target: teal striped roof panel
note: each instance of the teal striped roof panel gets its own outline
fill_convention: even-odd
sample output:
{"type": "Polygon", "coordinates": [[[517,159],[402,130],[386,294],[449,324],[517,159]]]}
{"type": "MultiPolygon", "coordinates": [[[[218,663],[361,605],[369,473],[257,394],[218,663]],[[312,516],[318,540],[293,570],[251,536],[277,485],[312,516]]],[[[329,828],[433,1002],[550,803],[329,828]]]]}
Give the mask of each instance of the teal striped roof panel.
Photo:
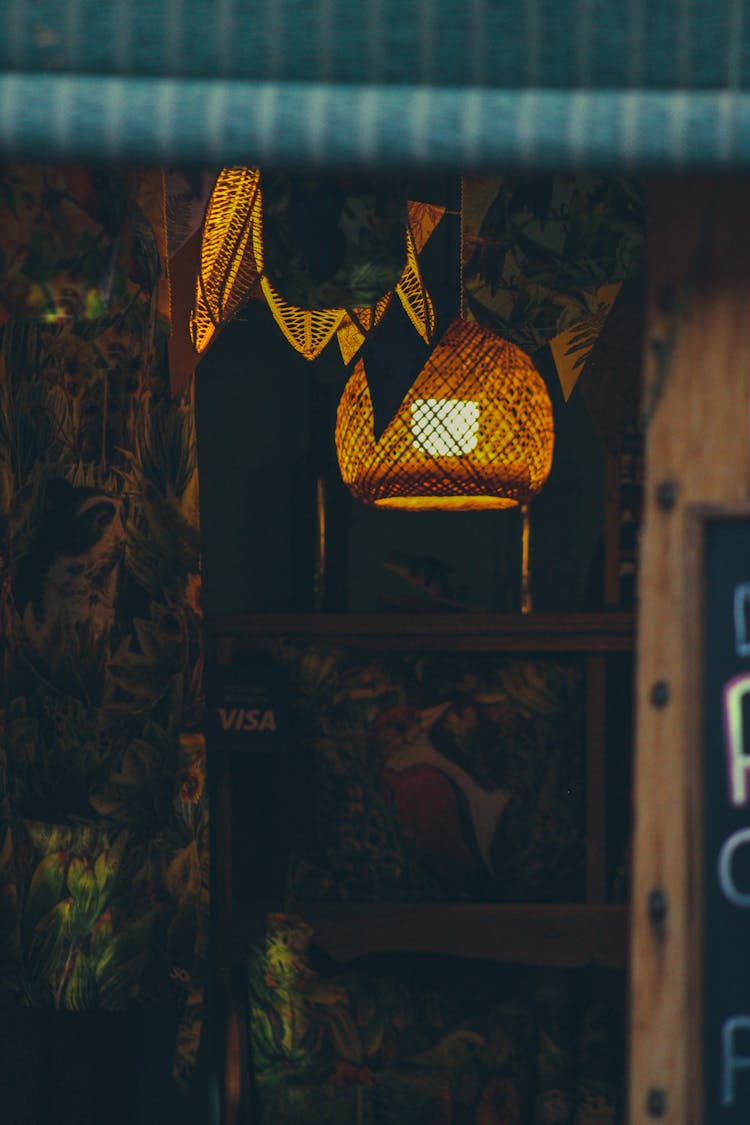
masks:
{"type": "Polygon", "coordinates": [[[0,78],[0,150],[25,158],[105,160],[216,165],[229,162],[325,167],[415,166],[465,170],[484,168],[629,168],[645,170],[750,166],[750,94],[631,93],[428,89],[418,87],[338,86],[310,83],[257,83],[162,79],[74,78],[66,76],[17,74],[0,78]]]}
{"type": "Polygon", "coordinates": [[[503,88],[631,87],[700,89],[750,86],[750,14],[746,0],[499,0],[0,0],[0,69],[185,77],[220,77],[250,80],[384,84],[475,85],[503,88]]]}
{"type": "Polygon", "coordinates": [[[750,0],[517,0],[224,0],[0,0],[0,157],[217,164],[229,161],[304,166],[567,169],[619,167],[647,170],[750,167],[750,0]]]}

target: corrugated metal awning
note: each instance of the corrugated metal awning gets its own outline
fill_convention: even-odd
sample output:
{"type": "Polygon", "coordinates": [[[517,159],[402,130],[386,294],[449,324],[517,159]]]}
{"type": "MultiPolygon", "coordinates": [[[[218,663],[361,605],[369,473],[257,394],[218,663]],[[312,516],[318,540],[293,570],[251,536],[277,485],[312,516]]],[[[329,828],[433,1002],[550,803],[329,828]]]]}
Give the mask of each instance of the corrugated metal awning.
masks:
{"type": "Polygon", "coordinates": [[[92,160],[102,158],[169,162],[289,164],[312,166],[414,166],[452,168],[627,167],[637,169],[750,167],[750,14],[746,0],[581,0],[563,4],[553,0],[315,0],[271,0],[265,3],[233,0],[0,0],[0,152],[13,156],[92,160]]]}

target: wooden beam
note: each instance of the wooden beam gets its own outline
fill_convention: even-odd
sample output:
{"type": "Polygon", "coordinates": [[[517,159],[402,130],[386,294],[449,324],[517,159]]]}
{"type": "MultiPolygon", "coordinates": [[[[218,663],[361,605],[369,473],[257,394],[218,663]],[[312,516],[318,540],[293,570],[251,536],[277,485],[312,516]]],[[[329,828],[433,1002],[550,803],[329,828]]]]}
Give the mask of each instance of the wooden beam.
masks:
{"type": "Polygon", "coordinates": [[[696,880],[690,858],[690,716],[697,679],[689,640],[697,591],[687,582],[687,510],[691,504],[745,500],[750,486],[750,184],[745,178],[655,181],[648,188],[648,276],[643,403],[646,432],[646,492],[640,566],[637,654],[634,877],[633,882],[631,960],[630,1123],[640,1125],[656,1118],[667,1125],[696,1125],[702,1117],[696,1073],[700,1060],[696,1028],[700,980],[690,928],[696,880]],[[652,892],[663,892],[667,915],[651,919],[648,906],[652,892]]]}
{"type": "Polygon", "coordinates": [[[413,650],[420,648],[428,650],[514,652],[611,652],[632,650],[634,618],[631,612],[613,610],[605,613],[531,614],[364,614],[237,615],[206,619],[206,633],[213,643],[227,646],[222,651],[234,654],[265,649],[272,639],[282,637],[317,639],[329,638],[335,643],[364,649],[413,650]]]}
{"type": "MultiPolygon", "coordinates": [[[[497,962],[564,967],[579,967],[594,962],[606,967],[624,967],[627,959],[628,907],[616,905],[521,903],[481,903],[305,902],[300,909],[305,921],[313,925],[316,943],[336,960],[346,963],[357,957],[390,953],[414,953],[461,957],[497,962]]],[[[218,953],[221,964],[232,965],[250,945],[263,939],[267,913],[280,909],[280,903],[238,903],[233,921],[221,938],[218,953]]]]}

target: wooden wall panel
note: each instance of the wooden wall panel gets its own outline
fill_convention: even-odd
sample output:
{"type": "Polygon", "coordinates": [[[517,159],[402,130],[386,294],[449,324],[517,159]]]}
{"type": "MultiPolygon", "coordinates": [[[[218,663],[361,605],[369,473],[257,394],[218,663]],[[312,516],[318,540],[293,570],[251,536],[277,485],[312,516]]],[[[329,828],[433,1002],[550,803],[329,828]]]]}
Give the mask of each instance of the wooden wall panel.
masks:
{"type": "Polygon", "coordinates": [[[646,490],[638,605],[635,825],[631,955],[632,972],[629,1117],[631,1125],[657,1120],[676,1125],[700,1122],[696,1027],[700,986],[690,926],[694,919],[693,822],[689,747],[698,679],[698,658],[690,642],[698,591],[688,577],[686,508],[694,503],[743,501],[750,490],[750,184],[746,178],[653,181],[649,186],[648,279],[643,405],[646,422],[646,490]],[[660,889],[667,896],[663,922],[649,918],[649,896],[660,889]]]}

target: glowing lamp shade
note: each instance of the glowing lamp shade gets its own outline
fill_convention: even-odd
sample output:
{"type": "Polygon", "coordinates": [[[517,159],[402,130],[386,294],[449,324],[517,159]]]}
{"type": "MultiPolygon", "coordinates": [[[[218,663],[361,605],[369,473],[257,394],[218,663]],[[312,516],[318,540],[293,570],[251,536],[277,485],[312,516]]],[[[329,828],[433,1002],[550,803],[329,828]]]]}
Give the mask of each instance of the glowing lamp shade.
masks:
{"type": "Polygon", "coordinates": [[[544,485],[551,467],[554,439],[552,407],[544,382],[528,356],[514,345],[462,318],[456,318],[449,326],[379,440],[375,440],[373,410],[363,362],[357,363],[342,395],[337,414],[336,445],[342,478],[357,499],[381,507],[412,509],[498,509],[528,503],[544,485]]]}

